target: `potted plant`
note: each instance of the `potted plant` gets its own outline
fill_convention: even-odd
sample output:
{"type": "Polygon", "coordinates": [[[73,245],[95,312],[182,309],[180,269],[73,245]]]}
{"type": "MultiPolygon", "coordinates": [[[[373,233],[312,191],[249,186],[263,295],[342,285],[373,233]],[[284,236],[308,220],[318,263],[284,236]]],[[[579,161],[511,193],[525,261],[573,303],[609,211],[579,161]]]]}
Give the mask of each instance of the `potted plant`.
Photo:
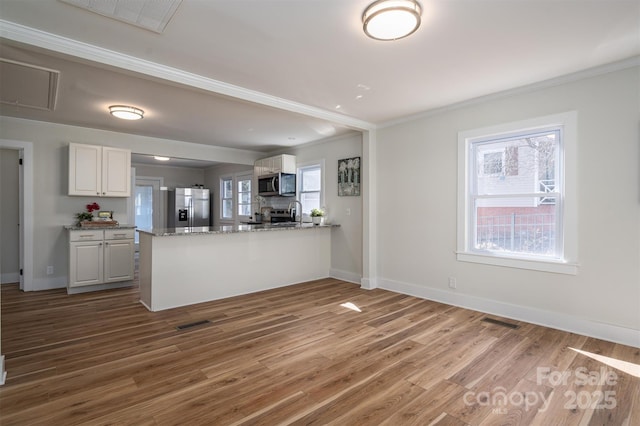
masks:
{"type": "Polygon", "coordinates": [[[94,203],[86,205],[86,210],[85,212],[77,213],[76,216],[78,223],[81,226],[83,222],[89,222],[93,221],[94,216],[93,215],[93,211],[99,210],[100,206],[96,203],[94,201],[94,203]]]}
{"type": "Polygon", "coordinates": [[[311,214],[312,222],[315,225],[320,225],[322,222],[324,216],[324,212],[323,210],[315,208],[311,210],[311,214]]]}

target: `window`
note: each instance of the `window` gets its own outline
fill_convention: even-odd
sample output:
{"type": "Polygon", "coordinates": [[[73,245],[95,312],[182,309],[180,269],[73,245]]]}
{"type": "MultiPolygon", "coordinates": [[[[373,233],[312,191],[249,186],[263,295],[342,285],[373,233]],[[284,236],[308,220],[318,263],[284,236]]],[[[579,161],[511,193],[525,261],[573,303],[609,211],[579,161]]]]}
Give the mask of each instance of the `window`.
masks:
{"type": "Polygon", "coordinates": [[[323,166],[322,162],[319,162],[298,167],[298,198],[302,205],[302,213],[306,215],[310,215],[311,210],[315,208],[320,209],[324,204],[322,191],[323,183],[323,166]]]}
{"type": "Polygon", "coordinates": [[[566,185],[567,167],[573,175],[575,159],[575,114],[570,113],[523,122],[461,133],[459,137],[459,169],[458,260],[557,272],[575,273],[575,227],[571,218],[575,211],[573,185],[566,185]]]}
{"type": "Polygon", "coordinates": [[[221,179],[221,219],[233,219],[233,179],[230,177],[226,177],[221,179]]]}
{"type": "Polygon", "coordinates": [[[251,199],[251,187],[252,175],[246,175],[244,176],[239,176],[237,181],[238,195],[237,212],[238,216],[251,216],[252,212],[251,211],[252,206],[251,199]]]}

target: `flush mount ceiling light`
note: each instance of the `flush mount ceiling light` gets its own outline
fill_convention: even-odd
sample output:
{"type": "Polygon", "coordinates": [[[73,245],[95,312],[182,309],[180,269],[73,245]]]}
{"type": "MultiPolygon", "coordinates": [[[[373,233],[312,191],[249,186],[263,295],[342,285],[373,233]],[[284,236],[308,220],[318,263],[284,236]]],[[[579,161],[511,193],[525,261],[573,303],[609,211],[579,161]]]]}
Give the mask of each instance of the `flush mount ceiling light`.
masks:
{"type": "Polygon", "coordinates": [[[395,40],[403,38],[415,32],[421,24],[421,7],[416,0],[378,0],[367,7],[362,16],[363,24],[363,29],[366,35],[377,40],[395,40]]]}
{"type": "Polygon", "coordinates": [[[118,118],[129,120],[138,120],[143,118],[144,111],[138,108],[130,106],[120,105],[114,105],[109,107],[109,110],[112,115],[118,118]]]}

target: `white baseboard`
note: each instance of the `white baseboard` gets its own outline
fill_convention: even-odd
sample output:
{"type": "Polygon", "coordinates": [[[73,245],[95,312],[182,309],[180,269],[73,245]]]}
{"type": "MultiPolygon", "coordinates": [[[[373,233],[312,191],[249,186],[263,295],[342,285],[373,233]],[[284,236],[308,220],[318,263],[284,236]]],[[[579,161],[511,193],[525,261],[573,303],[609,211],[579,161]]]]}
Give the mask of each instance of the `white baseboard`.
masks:
{"type": "Polygon", "coordinates": [[[4,367],[4,359],[5,359],[4,355],[1,355],[0,358],[0,386],[5,384],[7,374],[4,367]]]}
{"type": "Polygon", "coordinates": [[[361,278],[360,274],[355,273],[347,271],[336,269],[330,269],[330,277],[357,284],[361,284],[361,278]]]}
{"type": "Polygon", "coordinates": [[[410,295],[451,305],[526,322],[609,341],[640,348],[640,330],[633,329],[594,321],[565,314],[529,307],[511,304],[450,291],[446,291],[402,282],[379,278],[378,283],[380,288],[399,293],[410,295]]]}
{"type": "Polygon", "coordinates": [[[121,282],[108,283],[85,286],[77,287],[73,287],[67,288],[67,294],[77,294],[96,291],[127,287],[131,287],[133,285],[133,281],[123,281],[121,282]]]}
{"type": "Polygon", "coordinates": [[[15,272],[11,273],[2,273],[0,276],[0,283],[4,284],[7,283],[16,283],[20,281],[20,277],[19,272],[15,272]]]}
{"type": "Polygon", "coordinates": [[[377,278],[367,278],[363,277],[362,279],[361,277],[360,284],[362,289],[371,290],[378,288],[378,283],[377,278]]]}
{"type": "Polygon", "coordinates": [[[34,291],[48,290],[61,288],[65,288],[67,286],[68,278],[69,277],[64,276],[60,277],[44,278],[35,279],[34,277],[32,289],[34,291]]]}

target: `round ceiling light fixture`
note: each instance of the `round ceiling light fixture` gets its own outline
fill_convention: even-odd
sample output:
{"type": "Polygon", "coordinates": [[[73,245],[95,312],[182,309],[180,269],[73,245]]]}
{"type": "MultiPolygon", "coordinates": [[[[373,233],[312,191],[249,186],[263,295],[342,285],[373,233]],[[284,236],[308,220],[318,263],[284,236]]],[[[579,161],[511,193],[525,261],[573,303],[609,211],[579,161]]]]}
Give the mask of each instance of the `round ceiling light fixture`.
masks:
{"type": "Polygon", "coordinates": [[[374,39],[379,40],[388,41],[400,39],[408,36],[415,32],[420,26],[422,9],[419,3],[415,0],[378,0],[368,6],[362,15],[363,29],[366,35],[374,39]]]}
{"type": "Polygon", "coordinates": [[[138,108],[130,106],[120,105],[114,105],[109,107],[110,114],[118,118],[128,120],[137,120],[142,119],[144,115],[144,111],[138,108]]]}

